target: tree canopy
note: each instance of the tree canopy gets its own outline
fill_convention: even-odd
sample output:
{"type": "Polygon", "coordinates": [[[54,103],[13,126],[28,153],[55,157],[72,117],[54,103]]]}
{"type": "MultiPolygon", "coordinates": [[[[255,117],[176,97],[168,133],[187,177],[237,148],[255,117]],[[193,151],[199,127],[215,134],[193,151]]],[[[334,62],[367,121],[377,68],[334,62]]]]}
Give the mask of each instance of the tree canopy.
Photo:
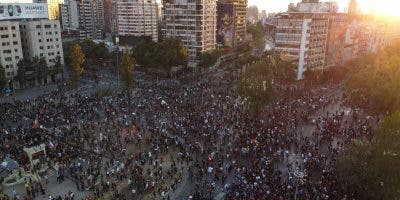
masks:
{"type": "Polygon", "coordinates": [[[388,117],[379,124],[379,128],[377,132],[376,139],[370,143],[355,142],[348,147],[339,157],[337,163],[337,170],[339,182],[344,192],[348,194],[353,194],[355,199],[400,199],[400,171],[397,169],[400,164],[400,112],[398,111],[388,117]]]}
{"type": "MultiPolygon", "coordinates": [[[[348,80],[346,82],[346,91],[349,95],[352,103],[368,108],[375,113],[379,114],[392,113],[400,109],[400,83],[400,51],[392,51],[394,47],[390,47],[381,53],[369,56],[359,59],[353,63],[354,65],[354,71],[350,73],[348,80]]],[[[396,49],[400,49],[399,43],[396,49]]]]}
{"type": "Polygon", "coordinates": [[[210,67],[215,64],[218,60],[218,58],[222,56],[224,51],[216,49],[214,50],[207,51],[202,53],[199,58],[199,62],[198,66],[203,68],[207,68],[210,67]]]}
{"type": "Polygon", "coordinates": [[[72,47],[70,55],[72,74],[72,80],[74,84],[77,84],[79,82],[84,71],[82,65],[85,59],[85,56],[79,44],[76,44],[72,47]]]}
{"type": "Polygon", "coordinates": [[[120,72],[121,80],[125,88],[128,92],[128,94],[130,94],[130,90],[133,86],[133,81],[134,70],[136,62],[135,60],[129,51],[125,51],[123,54],[122,59],[120,66],[120,72]]]}
{"type": "Polygon", "coordinates": [[[264,50],[265,46],[265,42],[264,40],[266,32],[261,22],[259,22],[255,24],[248,24],[247,28],[247,32],[252,34],[252,46],[258,49],[263,50],[264,50]]]}
{"type": "Polygon", "coordinates": [[[264,61],[259,61],[247,67],[238,85],[238,92],[243,98],[247,98],[248,101],[255,114],[258,115],[262,108],[268,104],[272,101],[274,96],[275,92],[273,84],[273,73],[272,69],[269,65],[269,63],[263,60],[264,61]]]}
{"type": "Polygon", "coordinates": [[[149,42],[143,41],[138,43],[138,45],[133,48],[133,55],[136,59],[139,64],[147,67],[158,68],[167,71],[171,70],[172,67],[183,66],[187,65],[188,53],[182,42],[180,40],[173,38],[168,38],[159,43],[149,42]]]}

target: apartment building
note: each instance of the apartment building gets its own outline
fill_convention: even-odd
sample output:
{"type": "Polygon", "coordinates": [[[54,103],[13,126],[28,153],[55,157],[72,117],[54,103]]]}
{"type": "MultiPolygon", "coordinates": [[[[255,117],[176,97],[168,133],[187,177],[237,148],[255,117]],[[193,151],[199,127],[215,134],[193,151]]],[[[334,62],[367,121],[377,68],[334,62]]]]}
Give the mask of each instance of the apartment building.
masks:
{"type": "Polygon", "coordinates": [[[218,44],[222,44],[222,45],[236,48],[244,42],[246,34],[246,26],[247,0],[219,0],[217,4],[217,40],[218,44]]]}
{"type": "Polygon", "coordinates": [[[54,20],[40,19],[42,20],[26,21],[22,21],[19,23],[21,35],[22,46],[24,58],[31,60],[35,57],[42,58],[40,57],[45,57],[46,62],[49,67],[54,66],[57,56],[59,56],[63,65],[64,63],[64,58],[62,46],[60,24],[58,20],[54,20]]]}
{"type": "Polygon", "coordinates": [[[63,4],[60,4],[61,17],[61,21],[62,29],[65,30],[78,30],[79,28],[79,18],[78,5],[76,0],[65,0],[63,4]]]}
{"type": "Polygon", "coordinates": [[[154,42],[158,41],[158,5],[155,0],[117,0],[117,23],[118,35],[122,37],[132,37],[147,36],[151,37],[154,42]]]}
{"type": "Polygon", "coordinates": [[[303,79],[304,72],[307,70],[320,69],[325,67],[327,43],[328,39],[329,24],[329,20],[332,14],[337,12],[338,8],[336,4],[332,2],[324,2],[322,3],[317,0],[304,0],[300,3],[298,3],[296,7],[292,7],[290,12],[279,14],[268,22],[270,27],[274,27],[274,37],[275,50],[285,53],[288,58],[297,61],[297,80],[303,79]]]}
{"type": "Polygon", "coordinates": [[[10,80],[17,75],[18,66],[17,65],[18,63],[23,57],[21,45],[21,40],[19,27],[19,23],[16,21],[0,21],[0,63],[5,70],[6,78],[10,80]]]}
{"type": "Polygon", "coordinates": [[[104,0],[104,9],[105,27],[105,31],[106,33],[110,33],[112,35],[116,35],[117,31],[117,0],[104,0]]]}
{"type": "Polygon", "coordinates": [[[80,39],[88,38],[97,39],[102,39],[104,36],[105,27],[104,16],[104,5],[102,0],[78,0],[79,27],[79,31],[80,39]]]}
{"type": "Polygon", "coordinates": [[[217,14],[216,7],[216,0],[165,0],[163,3],[163,8],[165,27],[165,37],[172,37],[180,39],[188,50],[189,56],[188,66],[193,67],[197,66],[198,57],[203,52],[215,49],[216,43],[217,14]]]}

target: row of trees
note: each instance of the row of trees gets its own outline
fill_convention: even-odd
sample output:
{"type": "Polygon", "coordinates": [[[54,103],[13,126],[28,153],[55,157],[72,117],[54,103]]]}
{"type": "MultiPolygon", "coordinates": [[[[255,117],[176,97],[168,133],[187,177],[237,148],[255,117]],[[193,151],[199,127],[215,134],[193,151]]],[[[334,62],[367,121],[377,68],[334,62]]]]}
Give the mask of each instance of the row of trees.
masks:
{"type": "Polygon", "coordinates": [[[357,60],[352,63],[353,66],[348,79],[346,82],[346,91],[349,95],[352,103],[368,108],[376,114],[381,114],[392,113],[400,109],[400,43],[388,48],[380,53],[375,55],[370,55],[357,60]]]}
{"type": "Polygon", "coordinates": [[[55,60],[55,64],[51,67],[48,66],[46,61],[44,57],[39,58],[35,57],[31,60],[23,59],[18,62],[18,70],[16,78],[20,85],[20,87],[25,87],[27,82],[27,80],[34,80],[38,82],[38,84],[43,84],[47,83],[47,80],[48,76],[56,76],[60,74],[62,75],[63,73],[63,66],[61,62],[61,59],[58,55],[55,60]]]}
{"type": "MultiPolygon", "coordinates": [[[[72,84],[76,86],[79,82],[84,71],[83,63],[85,62],[85,56],[84,52],[81,47],[80,44],[76,43],[71,48],[70,57],[68,58],[70,61],[70,66],[72,73],[72,84]]],[[[129,95],[130,95],[130,90],[133,86],[134,80],[133,78],[136,62],[132,55],[129,51],[125,51],[122,57],[119,71],[120,71],[121,78],[121,82],[122,82],[129,95]]]]}
{"type": "Polygon", "coordinates": [[[370,55],[357,60],[351,63],[352,67],[350,70],[348,79],[345,84],[346,91],[349,95],[350,101],[354,104],[361,105],[377,115],[386,117],[379,124],[375,137],[371,140],[360,140],[353,143],[339,156],[336,167],[340,186],[343,191],[357,199],[400,199],[400,172],[397,167],[400,166],[400,57],[400,44],[396,44],[375,55],[370,55]]]}

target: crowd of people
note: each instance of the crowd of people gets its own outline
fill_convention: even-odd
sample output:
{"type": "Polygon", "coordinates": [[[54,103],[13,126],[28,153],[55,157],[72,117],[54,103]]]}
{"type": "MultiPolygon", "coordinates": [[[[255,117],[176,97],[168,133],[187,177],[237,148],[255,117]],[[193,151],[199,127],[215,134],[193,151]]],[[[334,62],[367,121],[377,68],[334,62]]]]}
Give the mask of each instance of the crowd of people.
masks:
{"type": "MultiPolygon", "coordinates": [[[[72,180],[76,186],[76,191],[84,193],[86,199],[210,199],[222,195],[227,199],[332,199],[346,198],[338,189],[334,171],[336,157],[346,144],[356,137],[371,137],[371,120],[364,117],[361,112],[344,104],[345,99],[338,85],[331,85],[327,88],[303,89],[287,85],[277,87],[279,94],[271,105],[262,110],[261,114],[254,116],[245,98],[239,96],[234,88],[238,75],[219,70],[210,75],[194,77],[189,75],[155,81],[151,76],[138,83],[131,98],[124,92],[104,96],[99,94],[84,95],[59,90],[34,100],[2,105],[3,113],[0,117],[0,140],[2,157],[9,157],[17,161],[24,170],[41,176],[37,184],[41,185],[40,195],[47,195],[49,199],[74,199],[76,195],[71,191],[61,194],[46,192],[47,173],[41,173],[42,168],[54,172],[60,185],[67,179],[72,180]],[[46,155],[33,166],[24,152],[23,147],[46,144],[46,155]]],[[[9,194],[12,199],[34,199],[36,195],[31,192],[28,186],[25,194],[9,194]]]]}

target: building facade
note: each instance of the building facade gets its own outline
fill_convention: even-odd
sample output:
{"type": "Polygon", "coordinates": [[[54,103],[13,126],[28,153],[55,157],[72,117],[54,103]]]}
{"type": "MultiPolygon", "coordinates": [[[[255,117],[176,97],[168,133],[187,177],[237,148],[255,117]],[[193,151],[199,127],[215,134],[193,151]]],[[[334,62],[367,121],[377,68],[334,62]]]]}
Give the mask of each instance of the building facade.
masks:
{"type": "Polygon", "coordinates": [[[79,31],[80,39],[88,38],[97,39],[102,39],[104,36],[105,27],[104,16],[104,5],[102,0],[78,0],[79,25],[79,31]]]}
{"type": "Polygon", "coordinates": [[[35,57],[39,58],[44,57],[48,66],[54,66],[56,61],[56,57],[59,56],[63,65],[64,63],[64,56],[62,47],[61,34],[60,24],[58,20],[54,20],[40,19],[42,20],[22,21],[19,23],[20,27],[23,53],[25,59],[31,60],[35,57]]]}
{"type": "Polygon", "coordinates": [[[217,40],[218,44],[225,46],[237,48],[241,44],[244,42],[246,35],[246,26],[247,0],[220,0],[217,4],[217,40]]]}
{"type": "Polygon", "coordinates": [[[200,56],[203,52],[215,49],[216,43],[217,16],[216,5],[216,0],[163,0],[163,9],[165,24],[165,36],[180,39],[188,50],[189,58],[188,66],[192,67],[197,66],[198,56],[200,56]]]}
{"type": "Polygon", "coordinates": [[[317,0],[304,0],[300,3],[298,3],[296,7],[291,8],[291,12],[279,14],[274,18],[268,21],[267,30],[273,33],[274,46],[275,50],[284,53],[288,59],[296,61],[297,65],[297,80],[303,79],[305,70],[321,69],[325,67],[329,26],[329,22],[331,15],[337,12],[338,8],[336,4],[331,2],[327,2],[321,3],[317,0]]]}
{"type": "Polygon", "coordinates": [[[0,21],[0,62],[1,66],[5,69],[6,78],[10,80],[17,75],[18,65],[17,65],[20,60],[23,59],[23,55],[21,45],[21,40],[19,27],[19,23],[15,21],[0,21]]]}
{"type": "Polygon", "coordinates": [[[136,37],[143,36],[147,36],[151,37],[154,42],[158,41],[158,5],[155,0],[117,0],[117,25],[118,35],[122,37],[129,37],[133,36],[136,37]]]}
{"type": "Polygon", "coordinates": [[[61,17],[61,21],[62,29],[65,30],[78,30],[79,28],[79,18],[78,5],[76,0],[65,0],[63,4],[60,4],[61,17]]]}
{"type": "Polygon", "coordinates": [[[117,0],[104,0],[104,10],[105,28],[105,32],[110,34],[112,35],[116,35],[117,33],[117,0]]]}

